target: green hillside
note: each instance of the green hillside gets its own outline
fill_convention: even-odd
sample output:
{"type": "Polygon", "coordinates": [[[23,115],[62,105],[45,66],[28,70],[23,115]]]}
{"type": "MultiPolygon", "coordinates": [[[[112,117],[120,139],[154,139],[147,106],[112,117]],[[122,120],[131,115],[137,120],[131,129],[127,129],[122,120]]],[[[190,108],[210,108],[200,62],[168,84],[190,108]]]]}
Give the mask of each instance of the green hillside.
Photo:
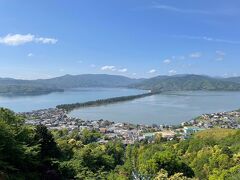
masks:
{"type": "Polygon", "coordinates": [[[47,94],[53,92],[62,92],[63,90],[63,89],[51,87],[48,87],[40,85],[0,85],[0,95],[8,96],[23,95],[34,95],[47,94]]]}
{"type": "Polygon", "coordinates": [[[142,89],[152,90],[173,91],[201,90],[207,90],[214,91],[212,90],[223,91],[239,91],[240,89],[240,84],[239,84],[232,82],[228,82],[222,79],[219,79],[206,76],[196,75],[177,75],[175,76],[159,76],[149,79],[145,80],[142,82],[131,85],[131,87],[142,89]]]}
{"type": "Polygon", "coordinates": [[[228,77],[230,78],[225,78],[225,80],[231,82],[240,83],[240,77],[228,77]]]}
{"type": "Polygon", "coordinates": [[[56,91],[62,91],[69,88],[90,87],[102,87],[111,88],[124,87],[142,89],[159,91],[160,90],[165,91],[200,90],[232,91],[239,91],[240,87],[239,78],[214,78],[206,76],[196,75],[186,75],[164,76],[159,76],[148,79],[134,79],[123,76],[116,75],[98,74],[84,74],[82,75],[67,75],[49,79],[27,80],[23,80],[7,78],[0,78],[0,95],[13,94],[21,95],[36,94],[43,94],[56,91]]]}
{"type": "Polygon", "coordinates": [[[32,126],[24,124],[24,119],[18,116],[11,111],[1,108],[0,113],[0,179],[8,180],[23,179],[91,179],[122,180],[142,179],[157,180],[163,179],[178,180],[195,180],[199,179],[220,180],[231,180],[240,178],[240,130],[218,129],[213,129],[200,132],[185,140],[180,141],[176,137],[173,141],[168,141],[158,136],[154,136],[155,143],[137,142],[135,144],[124,146],[120,140],[112,140],[105,144],[98,143],[97,140],[104,137],[104,135],[95,130],[91,131],[87,130],[69,132],[65,129],[49,131],[44,125],[32,126]]]}
{"type": "Polygon", "coordinates": [[[116,75],[98,74],[84,74],[82,75],[67,75],[59,77],[43,80],[38,80],[34,81],[35,83],[47,85],[56,87],[61,88],[68,88],[87,87],[125,87],[133,83],[136,83],[141,81],[141,79],[133,79],[123,76],[116,75]]]}
{"type": "Polygon", "coordinates": [[[125,87],[133,83],[136,83],[141,81],[141,79],[132,79],[127,77],[114,75],[98,74],[86,74],[82,75],[67,75],[59,77],[49,79],[27,80],[23,80],[7,78],[0,78],[0,95],[23,95],[44,94],[52,92],[61,91],[65,89],[71,88],[86,87],[106,87],[110,88],[121,87],[125,87]]]}

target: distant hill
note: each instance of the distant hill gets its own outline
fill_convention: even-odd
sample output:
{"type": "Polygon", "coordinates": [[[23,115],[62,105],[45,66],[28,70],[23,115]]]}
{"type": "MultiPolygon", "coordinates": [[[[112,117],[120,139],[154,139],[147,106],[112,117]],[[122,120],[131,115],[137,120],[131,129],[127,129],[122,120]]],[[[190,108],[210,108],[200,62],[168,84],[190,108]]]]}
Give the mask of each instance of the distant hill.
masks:
{"type": "Polygon", "coordinates": [[[228,78],[225,78],[225,80],[231,82],[240,83],[240,77],[232,77],[228,78]]]}
{"type": "Polygon", "coordinates": [[[13,96],[20,95],[18,96],[27,95],[36,95],[47,94],[53,92],[61,92],[65,90],[58,88],[45,87],[41,85],[0,85],[0,95],[9,96],[13,96]]]}
{"type": "Polygon", "coordinates": [[[107,88],[124,87],[142,89],[160,91],[158,90],[165,91],[193,90],[199,90],[236,91],[240,90],[240,82],[239,77],[229,78],[215,78],[206,76],[198,75],[186,75],[164,76],[158,76],[153,78],[147,79],[134,79],[123,76],[116,75],[98,74],[84,74],[82,75],[67,75],[49,79],[27,80],[23,80],[8,78],[0,78],[0,95],[23,95],[42,94],[59,91],[64,91],[64,89],[72,88],[85,87],[105,87],[107,88]]]}
{"type": "Polygon", "coordinates": [[[133,79],[123,76],[116,75],[98,74],[85,74],[81,75],[67,75],[59,77],[43,80],[38,80],[34,81],[39,84],[43,84],[48,86],[52,86],[60,88],[68,88],[87,87],[125,87],[131,84],[140,82],[143,80],[139,79],[133,79]]]}
{"type": "Polygon", "coordinates": [[[0,95],[22,95],[43,94],[58,91],[62,91],[65,89],[71,88],[86,87],[107,87],[111,88],[118,87],[126,87],[130,85],[130,84],[137,83],[142,81],[142,79],[133,79],[123,76],[114,75],[100,74],[85,74],[83,75],[67,75],[59,77],[49,79],[27,80],[23,80],[8,78],[0,78],[0,95]]]}
{"type": "Polygon", "coordinates": [[[223,90],[236,91],[240,90],[240,84],[233,82],[227,81],[224,79],[219,79],[206,76],[198,75],[177,75],[173,76],[159,76],[142,81],[142,82],[130,85],[130,87],[134,88],[152,90],[172,91],[187,90],[215,90],[219,91],[223,90]]]}

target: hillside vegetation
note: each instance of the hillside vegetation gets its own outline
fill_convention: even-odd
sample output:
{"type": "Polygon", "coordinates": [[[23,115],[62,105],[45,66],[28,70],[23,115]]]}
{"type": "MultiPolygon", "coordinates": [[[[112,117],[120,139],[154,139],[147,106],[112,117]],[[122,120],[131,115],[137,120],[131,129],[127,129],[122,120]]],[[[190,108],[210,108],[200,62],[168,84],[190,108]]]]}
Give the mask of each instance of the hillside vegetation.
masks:
{"type": "Polygon", "coordinates": [[[228,77],[230,78],[226,78],[225,80],[231,82],[240,83],[240,77],[228,77]]]}
{"type": "Polygon", "coordinates": [[[69,132],[65,129],[49,131],[44,125],[32,126],[24,124],[24,119],[16,115],[11,110],[0,108],[0,115],[0,179],[6,180],[31,179],[61,179],[90,179],[123,180],[139,179],[160,180],[164,179],[177,180],[205,179],[216,180],[231,180],[240,178],[240,130],[214,129],[200,132],[194,135],[189,139],[180,141],[176,138],[171,141],[167,141],[159,136],[154,137],[155,143],[150,144],[146,141],[136,143],[132,145],[124,146],[118,139],[110,141],[105,144],[101,144],[96,141],[100,138],[104,138],[104,135],[95,130],[91,131],[87,130],[69,132]]]}
{"type": "Polygon", "coordinates": [[[38,85],[0,85],[0,95],[10,96],[23,95],[34,95],[47,94],[53,92],[61,92],[65,90],[59,88],[49,87],[38,85]]]}
{"type": "Polygon", "coordinates": [[[159,76],[149,79],[143,81],[139,83],[131,85],[131,87],[135,88],[144,89],[154,90],[171,91],[185,91],[192,90],[190,91],[199,90],[207,90],[214,91],[212,90],[219,91],[239,91],[240,89],[240,84],[232,82],[226,81],[223,79],[219,79],[206,76],[194,75],[178,75],[174,76],[159,76]]]}
{"type": "Polygon", "coordinates": [[[42,94],[57,91],[62,91],[69,88],[92,87],[96,87],[115,88],[119,87],[132,88],[142,89],[156,91],[179,91],[188,90],[192,91],[197,90],[234,91],[239,91],[240,87],[239,78],[214,78],[206,76],[196,75],[186,75],[164,76],[158,76],[153,78],[147,79],[134,79],[123,76],[116,75],[98,74],[85,74],[81,75],[67,75],[49,79],[27,80],[22,80],[7,78],[0,78],[0,95],[4,95],[8,94],[15,95],[42,94]]]}
{"type": "Polygon", "coordinates": [[[126,87],[132,83],[136,83],[141,81],[141,79],[132,79],[127,77],[114,75],[96,74],[86,74],[84,75],[67,75],[59,77],[49,79],[27,80],[22,80],[7,78],[0,78],[0,95],[21,95],[44,94],[52,92],[61,91],[65,89],[71,88],[86,87],[104,87],[109,88],[122,87],[126,87]]]}
{"type": "Polygon", "coordinates": [[[201,139],[205,139],[212,138],[216,140],[220,140],[232,135],[236,134],[237,132],[237,130],[233,129],[225,129],[217,128],[215,129],[211,129],[203,131],[201,131],[195,134],[195,137],[201,139]]]}

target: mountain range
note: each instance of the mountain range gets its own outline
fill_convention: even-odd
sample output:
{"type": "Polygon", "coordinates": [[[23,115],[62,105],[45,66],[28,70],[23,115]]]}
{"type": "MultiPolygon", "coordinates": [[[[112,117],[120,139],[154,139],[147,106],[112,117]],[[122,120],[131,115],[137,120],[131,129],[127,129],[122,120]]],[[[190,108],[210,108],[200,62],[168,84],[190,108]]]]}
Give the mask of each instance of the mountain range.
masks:
{"type": "Polygon", "coordinates": [[[171,91],[194,90],[205,90],[228,91],[240,91],[240,77],[221,78],[217,78],[201,75],[195,75],[191,74],[168,76],[157,76],[152,78],[146,79],[135,79],[117,75],[97,74],[85,74],[81,75],[66,75],[54,78],[48,79],[26,80],[15,79],[9,78],[0,78],[0,95],[16,95],[43,94],[58,91],[64,91],[65,89],[83,87],[98,87],[115,88],[119,87],[132,88],[142,89],[156,91],[171,91]]]}
{"type": "Polygon", "coordinates": [[[163,76],[159,76],[144,80],[141,82],[130,85],[130,87],[140,89],[160,90],[165,91],[186,91],[191,90],[189,91],[200,90],[207,90],[212,91],[210,90],[223,91],[239,91],[240,89],[240,77],[228,78],[215,78],[207,76],[199,75],[194,75],[189,74],[185,75],[163,76]]]}

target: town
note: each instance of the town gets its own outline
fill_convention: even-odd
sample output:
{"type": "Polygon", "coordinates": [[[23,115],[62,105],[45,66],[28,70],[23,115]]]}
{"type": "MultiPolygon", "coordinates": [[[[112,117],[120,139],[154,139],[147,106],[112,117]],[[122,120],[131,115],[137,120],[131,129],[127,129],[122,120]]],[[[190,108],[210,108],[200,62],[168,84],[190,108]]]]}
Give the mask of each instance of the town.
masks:
{"type": "Polygon", "coordinates": [[[160,134],[161,138],[167,140],[171,140],[176,138],[180,139],[184,139],[188,138],[191,134],[205,129],[216,128],[223,128],[240,129],[240,112],[239,110],[227,112],[214,113],[210,114],[204,114],[192,120],[182,123],[178,126],[164,125],[144,125],[140,124],[136,125],[127,123],[116,123],[112,121],[104,120],[85,121],[79,118],[69,117],[66,110],[61,109],[57,108],[50,108],[48,109],[38,110],[30,112],[19,113],[19,115],[24,116],[26,124],[35,125],[41,124],[46,126],[49,130],[59,129],[66,129],[70,132],[75,131],[81,132],[83,129],[94,130],[98,131],[104,135],[104,138],[97,141],[100,143],[106,143],[110,140],[117,139],[121,139],[124,144],[132,144],[138,141],[142,141],[153,142],[156,135],[160,134]]]}

